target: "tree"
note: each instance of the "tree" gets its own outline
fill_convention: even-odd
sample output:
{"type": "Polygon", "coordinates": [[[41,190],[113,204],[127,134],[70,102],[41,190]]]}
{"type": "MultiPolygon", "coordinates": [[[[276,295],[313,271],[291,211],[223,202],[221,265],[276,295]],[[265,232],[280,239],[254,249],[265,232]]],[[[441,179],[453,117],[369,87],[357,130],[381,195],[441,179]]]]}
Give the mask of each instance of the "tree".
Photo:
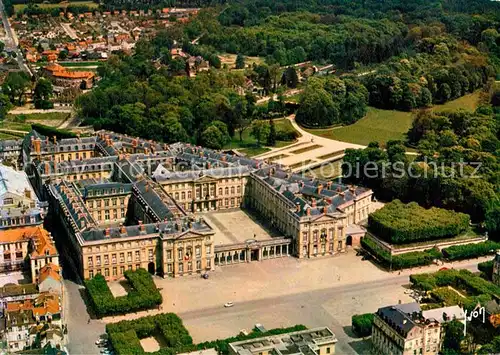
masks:
{"type": "Polygon", "coordinates": [[[58,59],[61,60],[66,60],[68,56],[68,51],[66,50],[62,50],[59,52],[58,59]]]}
{"type": "Polygon", "coordinates": [[[261,142],[266,141],[270,132],[270,128],[268,123],[264,121],[259,120],[252,122],[252,128],[251,135],[257,140],[257,144],[261,146],[261,142]]]}
{"type": "Polygon", "coordinates": [[[270,119],[269,122],[269,134],[267,138],[267,145],[269,146],[273,146],[276,144],[277,134],[275,124],[273,119],[270,119]]]}
{"type": "Polygon", "coordinates": [[[443,351],[448,350],[456,351],[457,353],[461,353],[461,343],[464,338],[463,331],[463,324],[457,320],[453,320],[445,324],[444,328],[445,332],[443,343],[443,351]]]}
{"type": "Polygon", "coordinates": [[[237,70],[238,69],[244,69],[245,67],[245,58],[242,54],[238,54],[236,60],[235,65],[237,70]]]}
{"type": "Polygon", "coordinates": [[[7,113],[10,109],[12,106],[12,105],[7,95],[0,94],[0,121],[4,120],[7,113]]]}
{"type": "Polygon", "coordinates": [[[323,87],[323,81],[314,78],[309,80],[308,85],[300,97],[300,105],[296,115],[296,120],[301,124],[311,127],[315,127],[328,126],[339,122],[339,106],[334,103],[332,96],[323,87]]]}
{"type": "Polygon", "coordinates": [[[5,94],[9,96],[10,101],[13,103],[17,102],[18,106],[22,104],[22,99],[26,90],[29,88],[31,82],[29,76],[24,72],[9,72],[3,84],[2,88],[5,94]]]}
{"type": "Polygon", "coordinates": [[[202,132],[201,139],[201,141],[202,145],[208,148],[217,149],[222,149],[224,140],[222,132],[216,126],[212,125],[208,127],[202,132]]]}
{"type": "Polygon", "coordinates": [[[52,96],[53,92],[53,88],[52,83],[48,80],[44,78],[40,78],[37,83],[34,90],[33,99],[34,104],[36,109],[48,109],[53,107],[53,103],[49,101],[52,96]]]}
{"type": "Polygon", "coordinates": [[[286,85],[290,88],[296,88],[298,84],[298,76],[296,71],[294,67],[288,67],[285,72],[285,79],[286,85]]]}

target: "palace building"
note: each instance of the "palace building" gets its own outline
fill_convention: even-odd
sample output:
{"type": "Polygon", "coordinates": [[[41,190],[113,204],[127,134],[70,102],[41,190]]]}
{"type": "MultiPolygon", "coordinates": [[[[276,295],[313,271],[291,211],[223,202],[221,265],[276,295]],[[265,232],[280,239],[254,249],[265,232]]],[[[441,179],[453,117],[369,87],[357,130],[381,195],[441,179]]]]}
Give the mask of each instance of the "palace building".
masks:
{"type": "Polygon", "coordinates": [[[120,278],[125,270],[143,268],[165,277],[174,277],[211,270],[216,266],[293,255],[299,258],[309,258],[333,255],[344,252],[359,240],[348,234],[352,227],[366,219],[371,211],[372,190],[330,181],[322,181],[292,173],[277,164],[233,155],[182,143],[169,145],[101,130],[92,136],[63,139],[49,138],[32,131],[23,141],[21,163],[27,172],[40,199],[49,201],[51,215],[56,216],[59,229],[57,236],[64,253],[71,256],[74,268],[83,280],[100,273],[110,280],[120,278]],[[265,240],[256,240],[252,234],[242,242],[215,244],[213,227],[202,217],[204,212],[228,210],[245,207],[267,222],[281,235],[265,240]]]}

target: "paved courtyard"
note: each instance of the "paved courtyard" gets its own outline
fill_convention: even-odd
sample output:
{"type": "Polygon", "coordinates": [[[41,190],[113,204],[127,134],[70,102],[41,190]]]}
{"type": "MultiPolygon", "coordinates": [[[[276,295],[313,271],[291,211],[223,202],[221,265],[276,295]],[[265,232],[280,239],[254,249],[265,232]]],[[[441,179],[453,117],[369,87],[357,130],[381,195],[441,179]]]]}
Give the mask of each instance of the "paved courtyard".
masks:
{"type": "MultiPolygon", "coordinates": [[[[359,313],[373,312],[382,306],[413,301],[404,292],[410,274],[439,270],[442,265],[391,273],[382,271],[368,261],[363,261],[351,251],[345,255],[311,260],[299,260],[291,257],[222,267],[211,273],[208,281],[196,276],[173,279],[155,278],[155,282],[162,291],[164,300],[162,312],[173,312],[179,315],[190,332],[195,342],[199,342],[223,338],[235,335],[242,329],[251,330],[256,323],[261,323],[267,328],[284,327],[300,323],[309,327],[328,326],[333,330],[339,339],[338,352],[342,354],[368,353],[369,343],[353,337],[350,329],[351,315],[359,313]],[[235,302],[234,307],[224,308],[224,303],[230,301],[235,302]]],[[[103,322],[113,322],[124,319],[132,319],[146,315],[158,314],[157,309],[124,316],[105,318],[103,322]]],[[[447,267],[476,269],[478,263],[490,258],[451,264],[447,267]]]]}
{"type": "Polygon", "coordinates": [[[211,225],[215,232],[214,239],[214,245],[227,244],[242,243],[249,239],[265,240],[278,235],[274,235],[256,220],[254,216],[243,210],[239,209],[232,209],[234,210],[225,211],[211,212],[203,214],[203,216],[207,222],[211,225]]]}

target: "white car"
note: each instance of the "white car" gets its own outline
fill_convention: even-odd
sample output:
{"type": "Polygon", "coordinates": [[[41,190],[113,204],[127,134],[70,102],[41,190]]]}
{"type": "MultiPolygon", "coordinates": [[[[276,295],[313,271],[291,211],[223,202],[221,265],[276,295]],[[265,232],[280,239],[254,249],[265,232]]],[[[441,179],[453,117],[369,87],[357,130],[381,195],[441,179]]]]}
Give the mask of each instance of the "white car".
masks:
{"type": "Polygon", "coordinates": [[[232,302],[228,302],[224,304],[224,307],[228,308],[229,307],[233,307],[234,305],[234,303],[232,302]]]}

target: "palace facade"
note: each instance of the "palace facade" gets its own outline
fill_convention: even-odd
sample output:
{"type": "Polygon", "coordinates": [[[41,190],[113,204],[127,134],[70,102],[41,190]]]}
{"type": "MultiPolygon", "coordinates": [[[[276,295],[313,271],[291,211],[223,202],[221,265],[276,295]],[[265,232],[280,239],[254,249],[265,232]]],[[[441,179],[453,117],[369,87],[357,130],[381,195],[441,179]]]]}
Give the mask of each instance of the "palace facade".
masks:
{"type": "Polygon", "coordinates": [[[110,280],[120,278],[125,270],[143,268],[165,277],[173,277],[196,273],[203,273],[215,266],[293,255],[299,258],[308,258],[332,255],[344,252],[356,242],[348,232],[348,228],[366,219],[371,211],[372,190],[330,181],[320,181],[290,172],[278,165],[181,143],[165,144],[105,131],[101,131],[90,137],[79,137],[68,139],[47,138],[33,131],[22,142],[22,155],[20,162],[30,177],[31,182],[41,199],[50,201],[50,212],[56,219],[60,230],[57,237],[66,254],[71,256],[74,268],[84,280],[100,273],[110,280]],[[214,230],[199,213],[246,207],[273,226],[282,236],[268,240],[256,240],[251,236],[243,243],[214,245],[214,230]]]}

